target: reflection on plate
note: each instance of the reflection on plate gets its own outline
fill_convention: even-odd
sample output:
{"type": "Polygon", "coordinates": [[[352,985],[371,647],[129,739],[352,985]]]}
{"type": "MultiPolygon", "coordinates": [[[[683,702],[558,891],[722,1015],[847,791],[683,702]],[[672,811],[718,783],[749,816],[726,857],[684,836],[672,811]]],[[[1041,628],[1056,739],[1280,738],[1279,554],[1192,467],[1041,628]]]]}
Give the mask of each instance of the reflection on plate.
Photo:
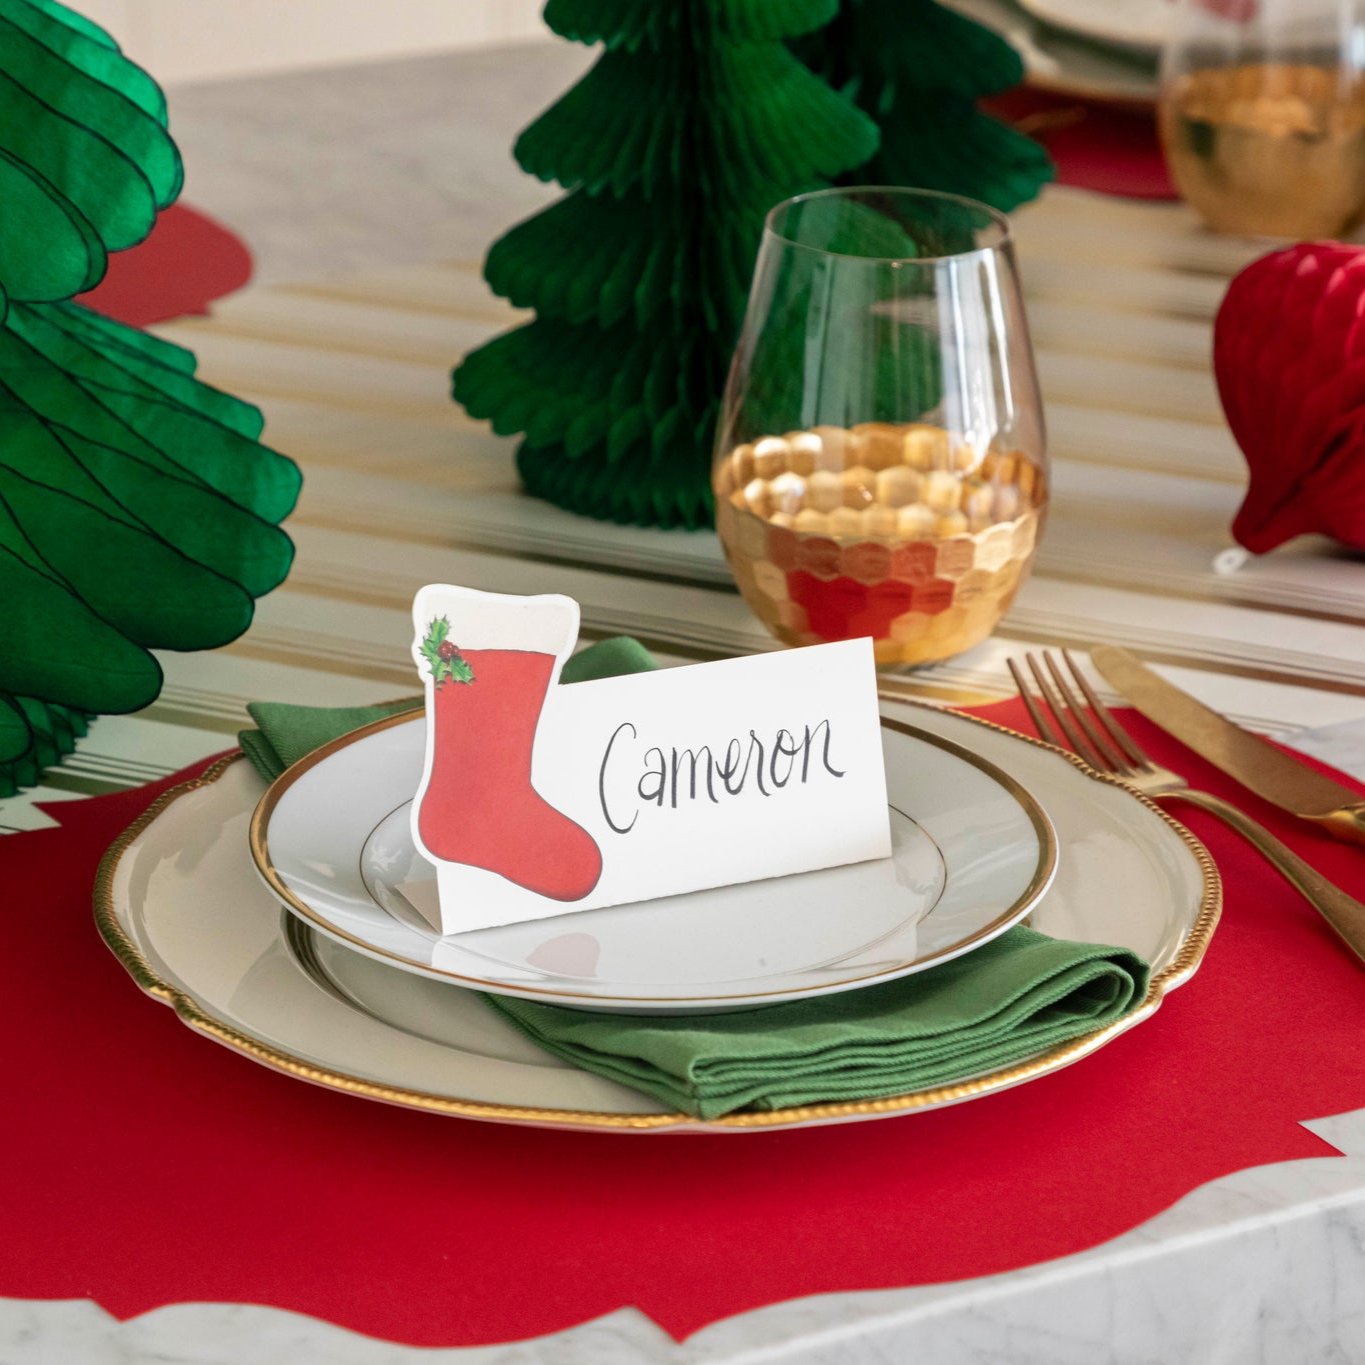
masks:
{"type": "Polygon", "coordinates": [[[97,925],[108,944],[142,989],[172,1006],[185,1023],[263,1065],[342,1092],[443,1114],[541,1126],[647,1132],[734,1132],[868,1120],[970,1100],[1050,1073],[1089,1054],[1156,1011],[1164,994],[1194,974],[1216,924],[1222,896],[1217,874],[1203,849],[1181,826],[1119,785],[1097,777],[1056,751],[969,718],[906,703],[887,703],[887,711],[988,758],[1038,795],[1059,834],[1058,876],[1030,915],[1033,926],[1054,936],[1128,947],[1151,962],[1155,974],[1144,1006],[1120,1024],[996,1073],[949,1086],[866,1103],[835,1103],[703,1122],[663,1111],[653,1099],[561,1063],[538,1049],[469,991],[392,968],[326,939],[283,911],[257,877],[248,849],[247,827],[265,786],[244,760],[221,762],[204,777],[162,797],[109,849],[94,890],[97,925]]]}
{"type": "Polygon", "coordinates": [[[843,991],[923,970],[987,942],[1024,918],[1053,875],[1056,843],[1046,817],[1026,791],[990,764],[940,738],[888,720],[883,733],[894,852],[886,859],[441,937],[423,913],[435,900],[434,870],[416,851],[409,832],[410,797],[419,781],[425,745],[425,718],[403,714],[358,731],[288,770],[262,799],[251,841],[258,868],[273,891],[309,924],[353,948],[410,971],[495,993],[615,1012],[688,1013],[745,1008],[843,991]]]}
{"type": "Polygon", "coordinates": [[[1021,54],[1029,83],[1040,88],[1096,101],[1149,105],[1155,102],[1159,84],[1155,57],[1090,43],[1075,35],[1041,22],[1011,0],[942,0],[951,8],[1003,36],[1021,54]]]}
{"type": "Polygon", "coordinates": [[[1159,55],[1169,34],[1175,15],[1174,0],[1019,0],[1020,5],[1037,19],[1091,41],[1129,49],[1150,56],[1159,55]]]}

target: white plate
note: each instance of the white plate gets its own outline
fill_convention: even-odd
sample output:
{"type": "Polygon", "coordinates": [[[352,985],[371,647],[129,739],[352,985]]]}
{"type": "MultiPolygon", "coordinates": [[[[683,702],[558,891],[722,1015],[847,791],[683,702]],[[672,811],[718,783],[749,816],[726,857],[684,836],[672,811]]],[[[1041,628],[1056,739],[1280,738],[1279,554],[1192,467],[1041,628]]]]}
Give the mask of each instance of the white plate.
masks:
{"type": "Polygon", "coordinates": [[[974,754],[895,721],[883,721],[883,742],[893,837],[891,858],[442,937],[416,908],[435,899],[435,869],[417,852],[410,834],[411,797],[420,782],[425,747],[426,719],[420,714],[390,717],[327,746],[287,771],[263,797],[252,831],[252,851],[267,886],[314,928],[363,953],[422,975],[498,994],[621,1013],[697,1013],[747,1008],[845,991],[917,972],[983,945],[1026,917],[1056,869],[1055,840],[1045,815],[1024,789],[974,754]]]}
{"type": "Polygon", "coordinates": [[[1159,86],[1157,64],[1153,56],[1095,44],[1039,21],[1010,0],[943,0],[952,9],[978,22],[1005,38],[1018,51],[1024,63],[1029,84],[1061,94],[1105,102],[1148,105],[1155,103],[1159,86]]]}
{"type": "Polygon", "coordinates": [[[282,910],[257,877],[248,849],[247,827],[265,785],[244,760],[225,762],[201,779],[164,796],[112,846],[102,864],[95,891],[96,920],[106,941],[142,989],[174,1007],[183,1022],[258,1062],[328,1088],[438,1113],[555,1127],[650,1131],[730,1132],[871,1119],[965,1101],[1050,1073],[1096,1050],[1156,1011],[1165,992],[1193,975],[1216,923],[1221,897],[1217,875],[1200,845],[1175,822],[1115,784],[1089,775],[1058,752],[952,713],[892,703],[887,710],[987,757],[1035,792],[1051,816],[1061,844],[1057,877],[1030,917],[1037,929],[1055,936],[1129,947],[1151,962],[1155,974],[1144,1006],[1118,1024],[1008,1069],[952,1086],[861,1104],[831,1104],[703,1122],[665,1112],[650,1098],[565,1065],[532,1045],[469,992],[397,970],[333,944],[282,910]]]}
{"type": "Polygon", "coordinates": [[[1025,10],[1044,22],[1095,42],[1126,48],[1152,56],[1159,55],[1171,30],[1176,11],[1173,0],[1018,0],[1025,10]]]}

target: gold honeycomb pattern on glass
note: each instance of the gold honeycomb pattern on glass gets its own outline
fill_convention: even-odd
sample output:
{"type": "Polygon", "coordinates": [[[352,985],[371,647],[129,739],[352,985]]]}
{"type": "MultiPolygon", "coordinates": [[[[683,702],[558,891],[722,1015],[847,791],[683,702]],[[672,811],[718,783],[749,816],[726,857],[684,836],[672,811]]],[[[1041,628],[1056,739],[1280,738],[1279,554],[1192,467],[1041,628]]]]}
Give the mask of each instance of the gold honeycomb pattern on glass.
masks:
{"type": "Polygon", "coordinates": [[[976,450],[929,423],[867,423],[850,428],[818,427],[743,443],[715,463],[717,530],[744,600],[777,638],[792,646],[871,636],[879,667],[927,664],[960,653],[986,639],[1007,611],[1031,566],[1046,507],[1046,483],[1038,464],[1017,451],[976,450]]]}

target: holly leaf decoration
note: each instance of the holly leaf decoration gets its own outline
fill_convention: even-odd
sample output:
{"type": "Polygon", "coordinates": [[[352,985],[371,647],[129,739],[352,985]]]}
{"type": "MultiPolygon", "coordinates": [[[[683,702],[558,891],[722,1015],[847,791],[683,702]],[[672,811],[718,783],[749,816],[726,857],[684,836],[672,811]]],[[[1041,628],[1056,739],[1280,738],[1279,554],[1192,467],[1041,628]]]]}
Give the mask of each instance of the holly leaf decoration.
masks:
{"type": "Polygon", "coordinates": [[[433,619],[419,648],[429,667],[434,682],[437,686],[447,681],[464,684],[474,682],[473,670],[449,638],[450,623],[447,617],[433,619]]]}
{"type": "Polygon", "coordinates": [[[421,652],[426,659],[434,678],[438,678],[442,661],[439,656],[439,645],[445,641],[449,631],[449,620],[443,617],[432,621],[420,646],[421,652]]]}

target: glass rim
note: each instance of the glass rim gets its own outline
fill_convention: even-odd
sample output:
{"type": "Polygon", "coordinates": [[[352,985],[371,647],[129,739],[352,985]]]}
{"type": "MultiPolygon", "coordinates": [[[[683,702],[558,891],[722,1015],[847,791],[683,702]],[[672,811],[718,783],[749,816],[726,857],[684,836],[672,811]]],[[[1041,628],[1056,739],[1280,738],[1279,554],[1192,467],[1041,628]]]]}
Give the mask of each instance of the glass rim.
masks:
{"type": "Polygon", "coordinates": [[[871,265],[929,265],[997,253],[1013,245],[1013,230],[1008,216],[984,202],[953,193],[908,186],[866,184],[846,186],[835,186],[790,196],[774,205],[764,217],[763,234],[790,247],[841,260],[861,261],[871,265]],[[904,199],[954,204],[980,213],[999,234],[997,240],[964,251],[930,256],[877,256],[834,251],[802,242],[775,227],[777,216],[800,204],[819,199],[846,198],[874,194],[893,196],[904,199]]]}

